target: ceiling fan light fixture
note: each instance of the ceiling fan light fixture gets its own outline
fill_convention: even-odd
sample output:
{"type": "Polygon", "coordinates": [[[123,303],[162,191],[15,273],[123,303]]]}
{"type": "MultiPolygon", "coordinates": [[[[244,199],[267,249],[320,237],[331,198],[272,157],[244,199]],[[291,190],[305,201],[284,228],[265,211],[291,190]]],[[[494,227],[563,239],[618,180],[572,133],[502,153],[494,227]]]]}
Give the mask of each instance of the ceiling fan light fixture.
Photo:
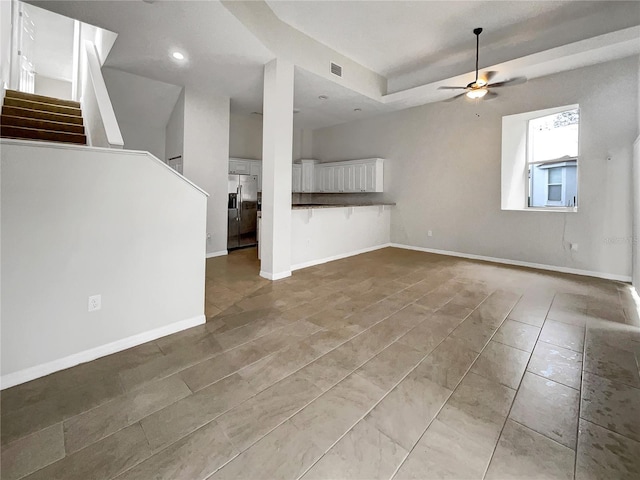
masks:
{"type": "Polygon", "coordinates": [[[470,90],[466,93],[466,96],[471,99],[478,99],[483,97],[488,93],[488,89],[483,87],[479,88],[478,88],[470,90]]]}

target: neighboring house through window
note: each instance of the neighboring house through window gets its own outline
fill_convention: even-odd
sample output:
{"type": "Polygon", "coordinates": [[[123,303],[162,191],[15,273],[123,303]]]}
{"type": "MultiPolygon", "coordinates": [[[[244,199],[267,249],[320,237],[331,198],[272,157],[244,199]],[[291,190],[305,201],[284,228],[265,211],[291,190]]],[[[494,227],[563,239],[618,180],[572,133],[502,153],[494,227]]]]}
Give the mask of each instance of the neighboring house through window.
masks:
{"type": "Polygon", "coordinates": [[[562,107],[554,108],[503,117],[502,162],[502,209],[508,210],[547,209],[575,210],[577,206],[578,192],[577,186],[578,168],[579,124],[580,114],[578,104],[562,107]]]}

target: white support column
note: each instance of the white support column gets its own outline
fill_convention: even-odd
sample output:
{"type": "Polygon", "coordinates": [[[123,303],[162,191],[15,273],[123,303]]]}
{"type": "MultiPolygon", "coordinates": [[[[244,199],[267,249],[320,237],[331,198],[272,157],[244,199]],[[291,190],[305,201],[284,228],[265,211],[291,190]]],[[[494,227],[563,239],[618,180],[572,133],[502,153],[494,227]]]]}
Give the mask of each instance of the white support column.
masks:
{"type": "Polygon", "coordinates": [[[271,280],[281,279],[291,275],[291,211],[293,120],[294,70],[293,63],[280,59],[276,59],[265,65],[264,77],[263,124],[262,218],[261,231],[261,276],[271,280]]]}

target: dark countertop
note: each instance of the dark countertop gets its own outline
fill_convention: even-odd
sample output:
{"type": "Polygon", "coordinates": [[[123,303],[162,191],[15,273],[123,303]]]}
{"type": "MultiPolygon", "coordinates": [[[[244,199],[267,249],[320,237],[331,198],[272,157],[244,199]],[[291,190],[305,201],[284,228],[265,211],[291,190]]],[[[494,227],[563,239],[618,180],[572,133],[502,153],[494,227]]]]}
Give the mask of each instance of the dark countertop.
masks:
{"type": "Polygon", "coordinates": [[[389,202],[378,202],[374,203],[359,203],[337,204],[329,204],[323,203],[313,204],[309,203],[301,204],[293,204],[291,209],[304,209],[327,208],[338,208],[351,207],[374,206],[394,206],[397,204],[389,202]]]}

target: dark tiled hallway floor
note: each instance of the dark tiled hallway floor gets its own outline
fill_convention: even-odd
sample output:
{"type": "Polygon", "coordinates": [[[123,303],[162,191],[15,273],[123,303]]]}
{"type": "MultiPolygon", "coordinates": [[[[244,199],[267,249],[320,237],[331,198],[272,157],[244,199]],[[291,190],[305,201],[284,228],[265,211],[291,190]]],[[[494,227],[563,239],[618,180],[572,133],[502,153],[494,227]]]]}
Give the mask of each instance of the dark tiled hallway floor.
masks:
{"type": "Polygon", "coordinates": [[[491,478],[597,478],[636,479],[640,477],[640,380],[635,356],[640,346],[640,329],[631,325],[633,306],[626,284],[540,272],[390,248],[295,272],[292,278],[272,283],[257,277],[258,264],[251,249],[207,261],[207,324],[1,392],[2,394],[2,479],[74,479],[363,478],[491,478]]]}

